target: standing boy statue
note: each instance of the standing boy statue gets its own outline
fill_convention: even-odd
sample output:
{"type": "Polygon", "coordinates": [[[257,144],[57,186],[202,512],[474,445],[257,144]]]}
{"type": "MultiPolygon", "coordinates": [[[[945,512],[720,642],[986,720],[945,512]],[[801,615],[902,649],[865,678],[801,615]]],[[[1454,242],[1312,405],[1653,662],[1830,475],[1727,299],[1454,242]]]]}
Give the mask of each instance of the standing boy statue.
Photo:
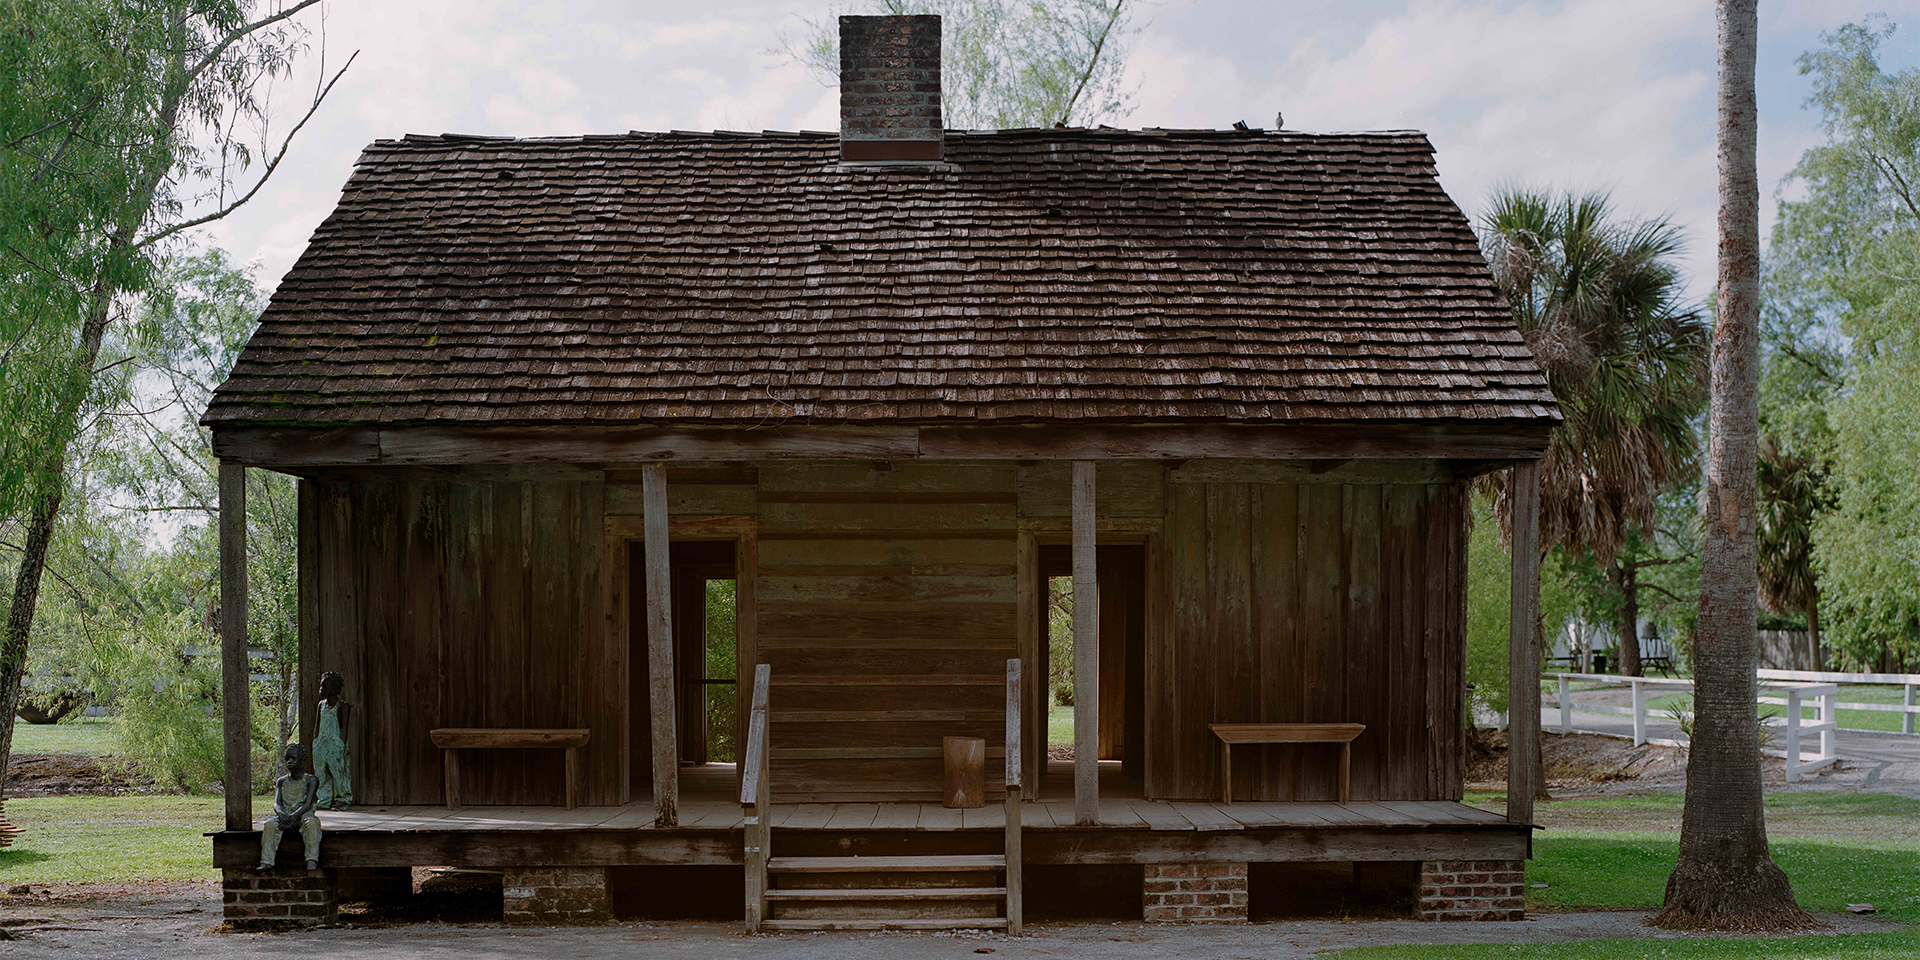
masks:
{"type": "Polygon", "coordinates": [[[292,742],[282,751],[287,773],[276,780],[274,814],[262,824],[262,843],[259,870],[273,869],[283,832],[297,829],[304,842],[304,850],[307,870],[317,869],[319,864],[319,848],[322,836],[321,824],[315,813],[319,795],[319,779],[306,771],[306,747],[292,742]]]}
{"type": "Polygon", "coordinates": [[[353,801],[348,750],[345,737],[351,706],[341,699],[345,681],[338,672],[327,671],[320,678],[318,719],[313,740],[315,769],[319,779],[319,807],[326,809],[338,810],[350,807],[353,801]]]}

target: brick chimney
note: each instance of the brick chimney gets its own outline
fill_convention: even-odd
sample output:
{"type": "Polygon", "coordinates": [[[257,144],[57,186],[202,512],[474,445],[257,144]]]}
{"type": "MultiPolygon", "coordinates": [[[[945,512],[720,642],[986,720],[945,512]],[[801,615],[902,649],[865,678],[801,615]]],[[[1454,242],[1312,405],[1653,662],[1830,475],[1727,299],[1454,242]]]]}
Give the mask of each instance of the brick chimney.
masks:
{"type": "Polygon", "coordinates": [[[940,16],[840,16],[841,160],[931,162],[943,159],[940,16]]]}

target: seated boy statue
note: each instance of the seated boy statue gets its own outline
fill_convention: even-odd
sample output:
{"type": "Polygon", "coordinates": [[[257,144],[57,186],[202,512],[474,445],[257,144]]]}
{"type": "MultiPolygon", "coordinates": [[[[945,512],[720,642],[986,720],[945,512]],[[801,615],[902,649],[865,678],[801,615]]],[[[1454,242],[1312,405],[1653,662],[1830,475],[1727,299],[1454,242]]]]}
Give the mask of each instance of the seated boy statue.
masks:
{"type": "Polygon", "coordinates": [[[307,759],[306,747],[298,743],[287,744],[282,757],[288,772],[276,779],[274,815],[263,822],[260,870],[273,869],[283,832],[297,829],[304,841],[304,849],[307,870],[317,869],[319,865],[319,848],[322,836],[321,824],[315,812],[318,803],[319,781],[315,775],[305,770],[307,759]]]}

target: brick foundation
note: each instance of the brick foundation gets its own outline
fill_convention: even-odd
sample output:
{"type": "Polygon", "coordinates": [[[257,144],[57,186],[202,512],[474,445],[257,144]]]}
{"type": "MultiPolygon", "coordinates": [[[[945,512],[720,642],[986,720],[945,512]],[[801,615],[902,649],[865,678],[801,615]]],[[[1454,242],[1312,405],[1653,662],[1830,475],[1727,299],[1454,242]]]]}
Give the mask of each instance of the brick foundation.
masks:
{"type": "Polygon", "coordinates": [[[337,919],[338,885],[334,869],[313,870],[282,868],[267,870],[227,868],[223,870],[224,919],[229,924],[242,929],[319,925],[333,922],[337,919]]]}
{"type": "Polygon", "coordinates": [[[1524,920],[1524,862],[1517,860],[1486,860],[1482,861],[1429,861],[1421,863],[1417,891],[1416,916],[1422,920],[1446,921],[1485,920],[1524,920]]]}
{"type": "Polygon", "coordinates": [[[1143,920],[1149,922],[1176,923],[1245,923],[1248,919],[1248,865],[1243,863],[1152,863],[1143,865],[1143,920]]]}
{"type": "Polygon", "coordinates": [[[503,921],[510,923],[566,923],[605,920],[611,917],[605,867],[525,867],[506,869],[503,878],[503,921]]]}

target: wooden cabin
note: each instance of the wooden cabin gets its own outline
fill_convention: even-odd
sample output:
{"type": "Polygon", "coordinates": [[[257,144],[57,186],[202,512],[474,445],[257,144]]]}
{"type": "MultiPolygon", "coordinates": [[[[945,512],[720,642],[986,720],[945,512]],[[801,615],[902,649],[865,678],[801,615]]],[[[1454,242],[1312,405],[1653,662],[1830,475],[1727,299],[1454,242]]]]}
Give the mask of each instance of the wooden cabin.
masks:
{"type": "MultiPolygon", "coordinates": [[[[939,125],[938,18],[845,18],[841,133],[656,133],[532,139],[416,135],[370,145],[205,415],[221,462],[228,583],[241,585],[245,468],[299,476],[301,689],[329,670],[345,677],[356,808],[326,813],[325,867],[364,874],[438,864],[505,868],[509,918],[602,912],[623,868],[738,868],[750,926],[1020,924],[1022,871],[1102,864],[1140,870],[1146,919],[1243,919],[1270,864],[1334,861],[1399,872],[1422,916],[1514,916],[1531,814],[1520,788],[1507,818],[1462,806],[1468,484],[1490,470],[1516,469],[1516,542],[1531,543],[1533,468],[1559,415],[1420,133],[1080,129],[949,131],[939,125]],[[886,915],[806,891],[806,856],[877,858],[835,868],[871,877],[952,856],[956,889],[1001,891],[991,904],[886,915]],[[1068,639],[1048,626],[1049,581],[1071,577],[1074,745],[1069,759],[1048,757],[1049,666],[1068,639]],[[1228,805],[1218,724],[1357,724],[1342,803],[1342,750],[1324,743],[1243,744],[1233,757],[1228,805]],[[577,751],[460,749],[452,778],[434,730],[586,731],[577,751]],[[989,808],[943,808],[944,737],[988,744],[989,808]],[[710,659],[709,590],[731,580],[735,669],[710,659]],[[714,686],[734,691],[732,729],[711,720],[714,686]],[[1485,889],[1457,903],[1435,891],[1475,881],[1485,889]],[[711,763],[729,739],[743,762],[711,763]]],[[[245,792],[235,791],[214,858],[246,890],[258,835],[245,792]]],[[[228,656],[244,658],[245,590],[227,591],[228,656]]],[[[1516,644],[1516,737],[1525,737],[1528,646],[1516,644]]],[[[1517,611],[1534,601],[1532,549],[1515,568],[1517,611]]],[[[230,730],[246,731],[245,697],[228,697],[230,730]]],[[[237,778],[249,762],[243,738],[227,758],[237,778]]]]}

